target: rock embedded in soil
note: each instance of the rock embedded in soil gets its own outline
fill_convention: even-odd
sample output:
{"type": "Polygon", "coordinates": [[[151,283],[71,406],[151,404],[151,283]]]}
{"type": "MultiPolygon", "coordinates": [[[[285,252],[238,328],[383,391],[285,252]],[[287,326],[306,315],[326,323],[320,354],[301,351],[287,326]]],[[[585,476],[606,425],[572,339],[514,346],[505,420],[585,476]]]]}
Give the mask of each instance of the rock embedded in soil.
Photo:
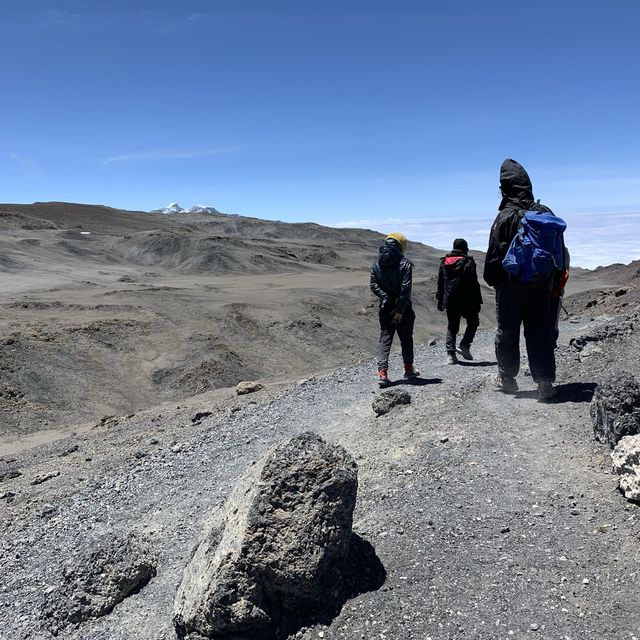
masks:
{"type": "Polygon", "coordinates": [[[341,447],[328,444],[315,434],[305,433],[274,447],[245,473],[224,506],[208,522],[184,575],[176,596],[174,622],[178,636],[271,638],[286,632],[307,616],[340,600],[344,578],[341,572],[349,552],[353,514],[357,491],[357,466],[349,454],[341,447]]]}
{"type": "Polygon", "coordinates": [[[236,389],[236,395],[244,395],[258,391],[263,389],[263,385],[257,382],[253,381],[242,381],[237,384],[236,389]]]}
{"type": "Polygon", "coordinates": [[[42,612],[46,626],[54,630],[70,624],[77,624],[106,615],[112,611],[117,604],[146,585],[156,574],[156,559],[147,543],[134,534],[128,534],[110,532],[89,540],[84,547],[77,551],[69,560],[62,570],[62,580],[57,588],[46,594],[42,612]]]}
{"type": "Polygon", "coordinates": [[[590,413],[596,439],[614,448],[622,437],[637,434],[640,430],[640,385],[631,374],[624,372],[613,374],[608,380],[596,388],[590,407],[590,413]]]}
{"type": "Polygon", "coordinates": [[[411,396],[407,391],[391,390],[383,392],[377,396],[372,403],[372,407],[377,416],[383,415],[387,413],[396,406],[408,404],[411,402],[411,396]]]}
{"type": "Polygon", "coordinates": [[[622,437],[611,454],[614,472],[619,476],[619,483],[620,489],[627,499],[634,501],[640,501],[640,435],[622,437]]]}

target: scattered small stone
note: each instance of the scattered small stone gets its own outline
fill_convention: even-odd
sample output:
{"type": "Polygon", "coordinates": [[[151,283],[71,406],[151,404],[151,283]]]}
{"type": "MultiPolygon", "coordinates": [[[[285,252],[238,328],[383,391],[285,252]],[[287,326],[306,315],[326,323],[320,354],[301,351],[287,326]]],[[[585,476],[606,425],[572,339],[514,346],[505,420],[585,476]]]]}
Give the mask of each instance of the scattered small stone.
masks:
{"type": "Polygon", "coordinates": [[[51,472],[38,476],[31,481],[30,485],[38,485],[56,477],[60,476],[60,471],[54,471],[56,472],[51,472]]]}
{"type": "Polygon", "coordinates": [[[149,455],[147,451],[143,450],[138,450],[133,454],[136,459],[141,459],[146,457],[149,455]]]}
{"type": "Polygon", "coordinates": [[[40,518],[45,518],[50,517],[56,514],[58,510],[58,508],[54,505],[47,503],[43,505],[43,508],[40,514],[40,518]]]}
{"type": "Polygon", "coordinates": [[[530,626],[530,630],[535,631],[536,631],[539,629],[539,625],[536,623],[531,623],[530,626]]]}
{"type": "Polygon", "coordinates": [[[242,381],[237,384],[236,389],[236,395],[244,395],[256,392],[264,388],[263,384],[253,381],[242,381]]]}
{"type": "Polygon", "coordinates": [[[437,342],[435,339],[430,339],[428,343],[428,346],[436,346],[437,342]]]}
{"type": "Polygon", "coordinates": [[[616,290],[614,293],[615,297],[619,297],[624,295],[626,294],[628,290],[624,288],[623,288],[616,290]]]}
{"type": "Polygon", "coordinates": [[[17,469],[11,469],[6,471],[0,472],[0,482],[7,480],[16,478],[21,476],[22,472],[17,469]]]}
{"type": "Polygon", "coordinates": [[[159,444],[159,440],[158,439],[154,437],[155,438],[151,438],[148,442],[148,444],[152,446],[155,445],[159,444]]]}
{"type": "Polygon", "coordinates": [[[383,415],[387,413],[396,406],[408,404],[411,402],[411,396],[407,391],[390,390],[381,393],[373,400],[372,407],[377,416],[383,415]]]}
{"type": "Polygon", "coordinates": [[[0,499],[9,499],[15,497],[15,492],[11,491],[7,491],[0,494],[0,499]]]}
{"type": "Polygon", "coordinates": [[[195,424],[199,424],[203,419],[208,417],[212,415],[212,412],[208,411],[204,411],[202,412],[198,412],[191,418],[191,422],[195,425],[195,424]]]}
{"type": "Polygon", "coordinates": [[[504,527],[502,527],[500,531],[501,534],[509,533],[510,531],[510,527],[506,526],[504,527]]]}
{"type": "Polygon", "coordinates": [[[449,437],[447,436],[445,436],[440,438],[440,443],[447,443],[449,441],[449,437]]]}
{"type": "Polygon", "coordinates": [[[64,451],[60,454],[59,453],[59,457],[64,457],[78,451],[79,447],[77,444],[75,444],[70,446],[64,451]]]}

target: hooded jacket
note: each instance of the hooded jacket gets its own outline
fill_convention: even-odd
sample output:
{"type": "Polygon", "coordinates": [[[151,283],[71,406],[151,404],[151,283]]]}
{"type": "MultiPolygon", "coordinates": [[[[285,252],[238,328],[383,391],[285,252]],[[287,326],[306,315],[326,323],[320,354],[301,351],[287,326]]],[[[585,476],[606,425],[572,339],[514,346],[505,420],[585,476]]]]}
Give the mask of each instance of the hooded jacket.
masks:
{"type": "Polygon", "coordinates": [[[475,260],[465,253],[455,249],[441,258],[438,275],[437,297],[438,309],[447,308],[464,312],[478,313],[483,302],[477,276],[475,260]]]}
{"type": "Polygon", "coordinates": [[[404,313],[411,304],[412,271],[413,265],[402,253],[397,242],[388,240],[379,250],[378,258],[372,264],[370,276],[370,283],[371,291],[380,299],[380,308],[389,311],[395,310],[399,313],[404,313]]]}
{"type": "Polygon", "coordinates": [[[552,213],[550,209],[534,200],[531,180],[524,167],[514,160],[508,159],[503,162],[500,171],[500,187],[503,195],[499,208],[499,212],[492,225],[483,273],[483,278],[489,286],[496,287],[508,281],[509,276],[502,266],[502,262],[508,250],[510,244],[517,232],[521,213],[528,210],[552,213]]]}

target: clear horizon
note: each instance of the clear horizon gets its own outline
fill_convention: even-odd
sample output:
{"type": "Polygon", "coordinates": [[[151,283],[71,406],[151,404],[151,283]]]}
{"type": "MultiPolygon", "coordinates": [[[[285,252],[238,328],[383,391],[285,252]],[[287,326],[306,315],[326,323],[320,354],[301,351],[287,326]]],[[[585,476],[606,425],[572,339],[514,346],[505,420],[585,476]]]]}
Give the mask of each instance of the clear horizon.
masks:
{"type": "Polygon", "coordinates": [[[544,0],[526,6],[499,0],[480,3],[464,0],[449,7],[411,0],[388,4],[382,0],[326,1],[320,6],[277,0],[267,4],[252,0],[124,2],[32,0],[3,7],[0,26],[6,98],[0,107],[5,130],[0,140],[0,186],[3,202],[65,201],[103,204],[136,211],[160,208],[172,201],[187,207],[200,202],[224,212],[289,222],[312,221],[331,226],[361,226],[381,231],[402,230],[408,237],[446,250],[454,237],[467,237],[472,248],[484,250],[499,199],[498,171],[503,158],[514,157],[529,170],[536,195],[569,223],[567,238],[574,265],[588,267],[640,259],[637,238],[640,233],[640,129],[637,125],[639,38],[640,3],[630,0],[613,3],[544,0]]]}

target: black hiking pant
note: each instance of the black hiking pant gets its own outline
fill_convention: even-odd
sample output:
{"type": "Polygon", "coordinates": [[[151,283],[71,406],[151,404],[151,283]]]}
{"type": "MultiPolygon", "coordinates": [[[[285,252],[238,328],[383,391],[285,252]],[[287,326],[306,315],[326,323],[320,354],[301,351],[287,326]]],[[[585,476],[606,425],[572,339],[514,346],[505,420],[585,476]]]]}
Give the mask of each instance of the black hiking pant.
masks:
{"type": "Polygon", "coordinates": [[[479,315],[477,311],[471,312],[466,310],[462,310],[454,307],[452,308],[447,307],[446,311],[448,322],[446,340],[446,350],[449,355],[456,353],[456,338],[459,331],[461,318],[465,318],[467,325],[463,337],[460,343],[463,346],[470,347],[472,343],[479,325],[479,315]]]}
{"type": "Polygon", "coordinates": [[[498,327],[495,340],[495,348],[499,374],[513,378],[518,374],[520,362],[520,325],[524,325],[524,334],[530,370],[534,381],[539,382],[544,380],[554,382],[556,371],[554,348],[555,348],[555,319],[552,307],[552,294],[546,283],[528,288],[515,287],[505,282],[496,289],[496,310],[498,327]]]}
{"type": "Polygon", "coordinates": [[[381,330],[378,348],[378,370],[387,370],[388,366],[389,356],[395,332],[397,331],[401,344],[403,361],[406,365],[413,364],[414,353],[413,336],[413,332],[415,317],[412,307],[408,307],[403,314],[402,319],[399,324],[392,324],[393,314],[389,311],[384,309],[380,309],[379,318],[381,330]]]}

